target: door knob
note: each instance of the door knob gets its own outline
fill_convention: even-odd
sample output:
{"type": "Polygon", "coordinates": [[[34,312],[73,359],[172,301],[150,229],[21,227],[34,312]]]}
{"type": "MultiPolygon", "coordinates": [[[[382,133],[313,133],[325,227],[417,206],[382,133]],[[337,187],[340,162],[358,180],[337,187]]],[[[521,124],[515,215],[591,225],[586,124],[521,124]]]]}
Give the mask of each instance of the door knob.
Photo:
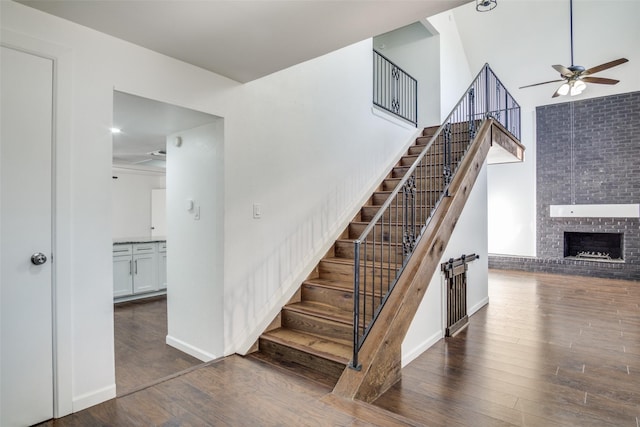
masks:
{"type": "Polygon", "coordinates": [[[41,265],[45,263],[46,263],[47,259],[46,255],[40,252],[36,253],[35,253],[31,256],[31,260],[32,264],[37,265],[41,265]]]}

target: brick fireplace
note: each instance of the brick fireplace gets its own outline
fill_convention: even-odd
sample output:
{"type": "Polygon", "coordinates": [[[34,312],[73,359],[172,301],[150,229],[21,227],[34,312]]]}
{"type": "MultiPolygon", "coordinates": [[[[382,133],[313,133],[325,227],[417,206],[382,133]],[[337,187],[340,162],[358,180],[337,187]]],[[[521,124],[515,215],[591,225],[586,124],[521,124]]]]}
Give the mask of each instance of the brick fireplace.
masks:
{"type": "Polygon", "coordinates": [[[611,96],[537,107],[536,116],[537,252],[537,257],[513,257],[491,256],[489,262],[491,268],[504,268],[640,280],[640,219],[635,215],[601,215],[551,215],[552,206],[572,206],[576,205],[615,206],[640,203],[640,169],[637,164],[640,157],[640,91],[611,96]],[[581,248],[580,252],[607,253],[610,258],[593,256],[577,257],[576,246],[591,244],[591,248],[581,248]]]}

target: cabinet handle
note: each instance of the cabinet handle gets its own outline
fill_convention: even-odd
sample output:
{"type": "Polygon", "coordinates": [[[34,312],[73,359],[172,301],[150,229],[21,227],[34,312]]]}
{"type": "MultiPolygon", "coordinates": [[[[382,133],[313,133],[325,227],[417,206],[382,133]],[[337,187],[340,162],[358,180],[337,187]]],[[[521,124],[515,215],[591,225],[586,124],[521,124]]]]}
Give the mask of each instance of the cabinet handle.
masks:
{"type": "Polygon", "coordinates": [[[137,276],[138,270],[138,260],[135,260],[135,273],[137,276]]]}
{"type": "Polygon", "coordinates": [[[131,260],[129,261],[130,267],[130,275],[131,275],[133,274],[132,269],[132,262],[131,260]]]}

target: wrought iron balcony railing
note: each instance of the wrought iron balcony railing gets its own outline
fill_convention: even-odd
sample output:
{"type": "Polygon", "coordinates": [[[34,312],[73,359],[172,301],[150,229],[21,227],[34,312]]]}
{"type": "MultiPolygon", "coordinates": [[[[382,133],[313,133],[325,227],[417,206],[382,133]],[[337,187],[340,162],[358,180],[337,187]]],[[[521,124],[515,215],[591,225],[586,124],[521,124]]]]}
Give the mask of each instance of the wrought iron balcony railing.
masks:
{"type": "Polygon", "coordinates": [[[374,50],[373,55],[373,104],[417,126],[417,80],[411,76],[383,55],[374,50]]]}

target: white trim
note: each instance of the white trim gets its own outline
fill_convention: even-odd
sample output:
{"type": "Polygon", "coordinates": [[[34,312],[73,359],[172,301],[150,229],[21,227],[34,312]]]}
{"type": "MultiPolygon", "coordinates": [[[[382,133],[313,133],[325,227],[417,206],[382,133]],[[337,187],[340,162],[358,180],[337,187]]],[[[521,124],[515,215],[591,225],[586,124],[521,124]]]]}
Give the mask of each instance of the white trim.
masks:
{"type": "Polygon", "coordinates": [[[171,346],[200,360],[204,362],[208,362],[218,358],[218,357],[214,355],[203,350],[193,346],[181,340],[172,337],[168,335],[166,337],[166,344],[171,346]]]}
{"type": "Polygon", "coordinates": [[[428,338],[416,347],[411,351],[405,355],[402,355],[401,361],[401,365],[403,368],[406,366],[431,347],[438,342],[443,338],[444,334],[443,330],[441,329],[428,338]]]}
{"type": "Polygon", "coordinates": [[[373,115],[377,116],[403,128],[411,130],[412,129],[417,129],[417,126],[415,126],[411,123],[405,120],[400,118],[389,112],[381,108],[374,105],[371,109],[373,115]]]}
{"type": "Polygon", "coordinates": [[[158,296],[162,296],[167,294],[166,288],[161,290],[155,291],[142,294],[136,294],[119,297],[114,298],[114,304],[131,301],[140,300],[144,300],[144,299],[158,296]]]}
{"type": "Polygon", "coordinates": [[[116,384],[111,385],[97,390],[90,393],[85,394],[73,399],[73,412],[77,412],[108,400],[112,399],[116,397],[116,384]]]}
{"type": "Polygon", "coordinates": [[[166,169],[162,170],[149,168],[149,167],[145,168],[141,166],[136,167],[135,165],[115,165],[111,168],[114,175],[119,173],[124,174],[138,175],[155,176],[166,176],[166,169]]]}
{"type": "Polygon", "coordinates": [[[489,303],[489,298],[488,296],[484,298],[479,302],[473,306],[467,309],[469,318],[470,317],[489,303]]]}

